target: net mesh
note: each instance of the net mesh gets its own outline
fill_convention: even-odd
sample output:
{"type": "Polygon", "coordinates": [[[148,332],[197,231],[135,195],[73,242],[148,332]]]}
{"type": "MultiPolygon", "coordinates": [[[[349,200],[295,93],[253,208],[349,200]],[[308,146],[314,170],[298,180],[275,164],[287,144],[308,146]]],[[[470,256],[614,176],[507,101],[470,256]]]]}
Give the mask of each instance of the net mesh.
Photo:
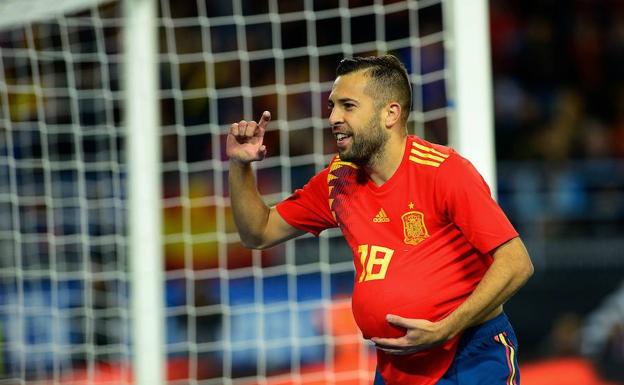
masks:
{"type": "Polygon", "coordinates": [[[124,209],[124,167],[119,114],[119,95],[117,37],[118,28],[104,25],[118,17],[118,9],[113,5],[85,9],[78,14],[59,16],[51,20],[4,29],[0,34],[0,192],[0,246],[3,256],[0,260],[0,317],[2,336],[0,363],[0,382],[6,384],[43,383],[96,378],[102,364],[110,362],[128,362],[128,293],[124,209]]]}
{"type": "MultiPolygon", "coordinates": [[[[276,0],[186,1],[159,1],[159,54],[162,157],[168,384],[371,384],[375,352],[363,342],[349,311],[353,274],[352,256],[339,231],[329,230],[317,238],[307,236],[264,251],[251,251],[241,247],[230,210],[224,139],[228,124],[243,119],[258,119],[264,109],[272,112],[273,120],[265,136],[269,156],[255,165],[259,188],[267,203],[279,202],[326,165],[335,150],[327,125],[327,101],[337,63],[345,56],[393,53],[406,63],[414,89],[410,131],[443,144],[448,138],[443,16],[441,1],[319,0],[280,1],[276,0]]],[[[2,325],[1,383],[83,384],[128,383],[130,352],[125,214],[125,165],[120,82],[122,14],[120,2],[110,2],[78,13],[0,31],[0,178],[0,246],[6,258],[0,259],[0,318],[2,325]]]]}

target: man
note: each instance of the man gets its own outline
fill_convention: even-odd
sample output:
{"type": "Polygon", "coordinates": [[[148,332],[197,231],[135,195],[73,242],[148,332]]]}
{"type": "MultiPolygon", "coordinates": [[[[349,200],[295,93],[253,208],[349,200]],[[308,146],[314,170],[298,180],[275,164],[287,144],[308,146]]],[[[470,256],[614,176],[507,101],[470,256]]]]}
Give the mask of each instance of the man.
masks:
{"type": "Polygon", "coordinates": [[[491,197],[488,187],[473,166],[453,150],[407,134],[407,122],[411,101],[411,88],[405,67],[394,56],[345,59],[341,61],[328,103],[331,111],[329,120],[339,154],[326,168],[290,197],[273,207],[267,207],[258,194],[250,163],[262,160],[266,152],[263,136],[271,115],[265,111],[258,123],[243,121],[231,125],[227,140],[227,153],[230,159],[229,182],[233,213],[243,243],[248,247],[263,249],[308,232],[317,235],[324,229],[339,226],[353,252],[356,271],[352,302],[353,315],[365,338],[370,338],[377,347],[378,363],[375,385],[452,384],[518,384],[515,335],[501,305],[522,286],[533,273],[531,261],[517,233],[491,197]]]}

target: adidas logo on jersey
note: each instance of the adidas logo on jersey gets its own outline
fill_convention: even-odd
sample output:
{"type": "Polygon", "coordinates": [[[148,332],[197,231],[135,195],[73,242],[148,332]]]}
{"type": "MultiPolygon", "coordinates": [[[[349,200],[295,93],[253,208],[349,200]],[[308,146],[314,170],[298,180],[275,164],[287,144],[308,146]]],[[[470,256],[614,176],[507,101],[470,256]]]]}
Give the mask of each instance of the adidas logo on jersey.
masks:
{"type": "Polygon", "coordinates": [[[373,218],[373,222],[375,223],[379,223],[390,222],[390,219],[385,212],[383,208],[381,208],[377,215],[373,218]]]}

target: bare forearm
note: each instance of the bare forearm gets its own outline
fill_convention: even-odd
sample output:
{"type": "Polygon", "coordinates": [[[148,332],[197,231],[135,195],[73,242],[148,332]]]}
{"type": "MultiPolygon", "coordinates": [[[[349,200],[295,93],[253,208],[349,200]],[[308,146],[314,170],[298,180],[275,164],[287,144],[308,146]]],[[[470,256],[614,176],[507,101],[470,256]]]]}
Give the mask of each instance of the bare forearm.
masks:
{"type": "Polygon", "coordinates": [[[235,161],[231,161],[229,172],[229,184],[231,204],[235,222],[242,241],[246,246],[254,248],[260,246],[267,225],[270,209],[264,202],[259,194],[250,164],[235,161]]]}
{"type": "Polygon", "coordinates": [[[229,179],[231,205],[235,222],[244,245],[250,248],[263,249],[300,235],[304,232],[287,223],[280,215],[275,208],[269,208],[264,202],[258,191],[251,167],[251,162],[260,161],[265,157],[267,150],[263,142],[264,134],[271,117],[270,112],[264,111],[259,123],[243,121],[231,124],[226,140],[226,153],[230,160],[229,179]]]}
{"type": "Polygon", "coordinates": [[[533,268],[525,248],[520,239],[516,238],[501,246],[500,255],[495,258],[492,264],[479,284],[470,296],[452,313],[444,321],[451,331],[451,335],[455,335],[465,328],[481,323],[524,285],[533,272],[533,268]]]}

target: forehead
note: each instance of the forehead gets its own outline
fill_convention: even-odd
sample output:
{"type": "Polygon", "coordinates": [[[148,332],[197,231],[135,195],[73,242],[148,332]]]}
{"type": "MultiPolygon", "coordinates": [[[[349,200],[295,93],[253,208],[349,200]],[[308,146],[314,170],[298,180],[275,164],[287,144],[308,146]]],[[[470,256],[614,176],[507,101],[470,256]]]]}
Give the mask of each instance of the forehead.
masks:
{"type": "Polygon", "coordinates": [[[331,93],[329,97],[330,100],[347,98],[359,100],[367,98],[370,98],[365,90],[369,80],[368,77],[364,71],[358,71],[337,77],[333,84],[331,93]]]}

